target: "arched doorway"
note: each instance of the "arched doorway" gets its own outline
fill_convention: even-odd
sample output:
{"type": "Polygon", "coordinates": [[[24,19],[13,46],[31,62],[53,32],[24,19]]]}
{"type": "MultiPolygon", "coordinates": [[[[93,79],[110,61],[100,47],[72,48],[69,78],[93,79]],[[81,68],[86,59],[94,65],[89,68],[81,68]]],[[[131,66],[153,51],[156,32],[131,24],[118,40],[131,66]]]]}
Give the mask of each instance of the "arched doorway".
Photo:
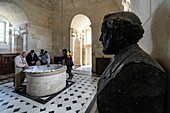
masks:
{"type": "Polygon", "coordinates": [[[79,14],[77,15],[72,19],[70,33],[70,49],[72,53],[74,64],[75,62],[75,66],[77,66],[90,65],[91,67],[92,61],[92,48],[91,50],[92,46],[92,34],[91,23],[90,19],[86,16],[82,14],[79,14]]]}
{"type": "Polygon", "coordinates": [[[12,3],[6,2],[0,2],[0,22],[5,24],[4,28],[4,30],[2,26],[1,29],[2,32],[2,29],[5,35],[2,35],[0,36],[4,38],[2,42],[1,40],[0,46],[0,50],[2,46],[4,47],[1,52],[6,52],[10,53],[17,52],[21,52],[23,50],[27,50],[27,24],[28,22],[27,17],[24,11],[17,5],[12,3]]]}

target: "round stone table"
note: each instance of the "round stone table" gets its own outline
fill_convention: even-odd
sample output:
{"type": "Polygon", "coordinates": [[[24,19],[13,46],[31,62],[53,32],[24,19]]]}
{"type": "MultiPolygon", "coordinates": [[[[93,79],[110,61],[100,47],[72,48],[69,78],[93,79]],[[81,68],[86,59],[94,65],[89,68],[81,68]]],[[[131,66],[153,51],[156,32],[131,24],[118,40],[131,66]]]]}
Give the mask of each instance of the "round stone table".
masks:
{"type": "Polygon", "coordinates": [[[51,64],[50,67],[48,67],[45,65],[37,66],[31,69],[26,69],[24,72],[26,73],[27,81],[26,86],[26,90],[27,94],[28,94],[32,96],[45,96],[53,94],[58,92],[62,90],[66,85],[66,66],[63,66],[55,64],[51,64]]]}

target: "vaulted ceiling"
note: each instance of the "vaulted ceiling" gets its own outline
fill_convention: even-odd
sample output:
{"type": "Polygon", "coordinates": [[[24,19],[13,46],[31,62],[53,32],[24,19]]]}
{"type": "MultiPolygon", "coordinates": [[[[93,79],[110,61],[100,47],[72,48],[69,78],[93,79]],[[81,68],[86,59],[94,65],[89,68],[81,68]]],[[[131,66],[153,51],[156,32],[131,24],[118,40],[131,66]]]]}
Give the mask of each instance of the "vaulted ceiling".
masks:
{"type": "Polygon", "coordinates": [[[11,3],[5,2],[0,2],[0,15],[1,15],[8,19],[13,26],[23,24],[28,22],[27,18],[24,11],[19,7],[16,5],[11,3]]]}
{"type": "MultiPolygon", "coordinates": [[[[104,0],[23,0],[37,6],[50,10],[58,10],[58,9],[62,7],[60,6],[69,7],[80,7],[84,5],[91,4],[95,4],[95,3],[103,1],[104,0]]],[[[113,0],[121,9],[121,1],[123,0],[113,0]]],[[[16,0],[0,0],[0,2],[11,2],[16,0]]]]}
{"type": "MultiPolygon", "coordinates": [[[[36,6],[47,9],[48,10],[57,10],[61,8],[62,6],[65,7],[73,7],[78,8],[85,5],[91,4],[95,4],[104,0],[23,0],[25,1],[36,6]]],[[[0,0],[0,14],[8,18],[11,23],[18,23],[18,24],[22,22],[22,23],[26,23],[27,21],[26,15],[25,14],[21,8],[11,3],[7,3],[9,2],[16,1],[14,0],[0,0]]],[[[81,17],[79,14],[79,16],[75,18],[72,24],[72,27],[75,28],[76,28],[76,25],[82,27],[79,27],[81,31],[85,26],[83,25],[87,25],[86,26],[91,24],[90,20],[89,20],[85,17],[81,15],[81,17]],[[85,23],[85,19],[87,23],[82,25],[82,23],[85,23]],[[79,24],[74,24],[79,22],[77,21],[80,21],[79,24]]],[[[119,5],[120,5],[122,0],[114,0],[112,1],[119,5]]]]}
{"type": "MultiPolygon", "coordinates": [[[[64,7],[80,7],[87,4],[91,4],[95,3],[94,4],[101,1],[102,0],[24,0],[32,4],[40,7],[45,8],[49,10],[56,10],[60,8],[61,8],[62,5],[64,5],[64,7]]],[[[119,5],[121,2],[121,0],[112,0],[114,1],[119,5]]]]}
{"type": "Polygon", "coordinates": [[[56,10],[57,6],[58,8],[60,3],[61,5],[61,0],[24,0],[32,4],[46,9],[51,10],[56,10]]]}

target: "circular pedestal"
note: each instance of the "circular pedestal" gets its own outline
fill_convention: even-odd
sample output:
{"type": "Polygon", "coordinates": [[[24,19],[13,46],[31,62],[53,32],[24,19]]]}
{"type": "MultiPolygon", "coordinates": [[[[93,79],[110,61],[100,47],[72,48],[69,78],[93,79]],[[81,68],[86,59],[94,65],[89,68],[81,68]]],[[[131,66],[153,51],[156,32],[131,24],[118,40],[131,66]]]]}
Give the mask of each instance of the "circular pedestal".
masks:
{"type": "Polygon", "coordinates": [[[34,96],[44,96],[53,94],[58,92],[62,90],[66,85],[66,66],[50,65],[52,66],[48,67],[46,65],[42,66],[37,66],[39,67],[35,70],[34,68],[33,71],[26,71],[27,81],[26,91],[29,95],[34,96]]]}

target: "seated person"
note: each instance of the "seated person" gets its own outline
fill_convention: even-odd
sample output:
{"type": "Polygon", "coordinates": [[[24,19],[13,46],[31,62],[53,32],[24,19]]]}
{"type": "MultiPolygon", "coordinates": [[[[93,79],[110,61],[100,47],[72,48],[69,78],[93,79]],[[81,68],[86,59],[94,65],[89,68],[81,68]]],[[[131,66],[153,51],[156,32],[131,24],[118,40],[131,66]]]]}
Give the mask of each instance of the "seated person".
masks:
{"type": "Polygon", "coordinates": [[[37,61],[40,59],[38,57],[34,50],[31,50],[26,57],[26,60],[29,66],[35,66],[37,61]]]}

